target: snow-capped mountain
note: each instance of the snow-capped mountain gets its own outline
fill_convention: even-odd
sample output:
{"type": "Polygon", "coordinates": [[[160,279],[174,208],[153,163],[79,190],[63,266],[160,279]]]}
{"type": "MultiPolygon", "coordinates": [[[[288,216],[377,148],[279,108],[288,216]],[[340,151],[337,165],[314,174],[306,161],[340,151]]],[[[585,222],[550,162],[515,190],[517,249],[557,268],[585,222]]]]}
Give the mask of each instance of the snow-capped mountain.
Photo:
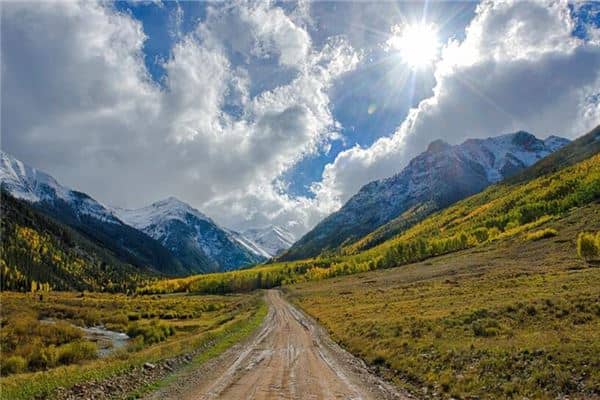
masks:
{"type": "Polygon", "coordinates": [[[242,232],[243,236],[249,239],[263,249],[271,257],[278,255],[289,248],[296,241],[293,235],[283,227],[274,225],[270,225],[262,228],[255,228],[246,230],[242,232]]]}
{"type": "Polygon", "coordinates": [[[484,139],[470,139],[459,145],[451,145],[441,140],[431,142],[426,151],[416,157],[399,173],[388,178],[371,182],[364,186],[338,211],[330,215],[292,246],[281,258],[286,259],[294,259],[315,256],[325,249],[333,249],[355,241],[413,207],[427,204],[426,213],[421,210],[421,219],[433,212],[480,191],[486,187],[522,170],[569,143],[569,140],[554,136],[541,140],[526,132],[520,131],[515,133],[484,139]]]}
{"type": "Polygon", "coordinates": [[[35,203],[54,202],[61,201],[69,204],[73,204],[76,215],[81,216],[86,215],[110,223],[120,223],[114,215],[108,209],[98,202],[83,193],[71,190],[61,185],[51,176],[43,172],[29,166],[4,152],[0,152],[0,182],[3,188],[9,192],[13,197],[21,199],[31,203],[35,203]]]}
{"type": "Polygon", "coordinates": [[[253,243],[237,233],[220,227],[213,220],[189,205],[173,197],[171,197],[136,210],[113,209],[119,218],[128,224],[144,232],[161,243],[187,267],[197,272],[219,271],[235,269],[243,266],[264,261],[270,256],[253,243]]]}
{"type": "Polygon", "coordinates": [[[121,260],[139,267],[149,267],[165,273],[182,273],[181,265],[177,259],[159,243],[144,233],[124,223],[109,209],[86,194],[71,189],[60,184],[50,175],[27,165],[15,158],[4,152],[0,152],[0,186],[13,197],[29,202],[40,211],[75,229],[96,243],[110,250],[121,260]]]}

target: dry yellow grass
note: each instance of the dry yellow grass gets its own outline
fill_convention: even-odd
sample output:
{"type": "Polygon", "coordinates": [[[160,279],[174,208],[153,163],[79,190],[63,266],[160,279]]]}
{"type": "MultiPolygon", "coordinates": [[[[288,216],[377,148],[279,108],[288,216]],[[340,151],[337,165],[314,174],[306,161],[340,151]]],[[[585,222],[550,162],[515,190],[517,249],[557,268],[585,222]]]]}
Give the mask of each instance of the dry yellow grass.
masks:
{"type": "Polygon", "coordinates": [[[293,300],[322,323],[343,346],[366,360],[395,382],[426,398],[532,398],[553,399],[561,395],[582,399],[600,397],[600,268],[588,268],[576,254],[576,237],[582,229],[600,229],[600,205],[595,204],[573,211],[563,219],[547,222],[545,228],[557,229],[559,235],[544,240],[530,241],[519,235],[484,246],[393,269],[299,284],[286,288],[293,300]]]}

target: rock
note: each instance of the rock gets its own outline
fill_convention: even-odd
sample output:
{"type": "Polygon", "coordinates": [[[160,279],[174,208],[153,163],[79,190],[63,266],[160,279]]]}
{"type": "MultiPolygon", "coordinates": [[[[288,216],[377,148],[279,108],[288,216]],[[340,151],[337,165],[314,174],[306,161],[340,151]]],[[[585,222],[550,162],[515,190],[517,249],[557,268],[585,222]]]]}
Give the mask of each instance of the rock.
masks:
{"type": "Polygon", "coordinates": [[[143,365],[143,366],[145,369],[149,369],[151,370],[155,368],[156,366],[153,364],[148,362],[143,365]]]}

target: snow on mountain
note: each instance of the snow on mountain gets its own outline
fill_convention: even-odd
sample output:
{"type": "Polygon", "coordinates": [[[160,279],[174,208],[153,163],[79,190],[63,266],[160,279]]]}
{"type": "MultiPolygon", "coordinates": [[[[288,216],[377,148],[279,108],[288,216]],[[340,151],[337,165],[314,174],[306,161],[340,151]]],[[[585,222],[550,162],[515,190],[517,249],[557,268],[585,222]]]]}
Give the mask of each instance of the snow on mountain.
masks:
{"type": "Polygon", "coordinates": [[[259,244],[254,241],[243,234],[238,232],[232,231],[227,231],[231,236],[231,238],[246,248],[251,252],[267,259],[272,257],[272,255],[269,251],[259,244]]]}
{"type": "Polygon", "coordinates": [[[142,231],[148,231],[151,237],[158,236],[163,232],[158,230],[154,233],[151,229],[160,229],[165,225],[165,221],[172,220],[176,220],[185,224],[190,217],[213,224],[215,223],[208,217],[189,205],[173,197],[168,198],[151,204],[151,205],[138,209],[131,210],[114,207],[113,211],[120,219],[142,231]]]}
{"type": "Polygon", "coordinates": [[[428,203],[428,209],[432,212],[478,192],[486,187],[522,170],[567,144],[569,140],[554,136],[541,140],[526,132],[520,131],[515,133],[484,139],[470,139],[458,145],[451,145],[441,140],[431,142],[426,151],[411,160],[401,172],[388,178],[371,182],[364,186],[338,211],[330,215],[291,247],[281,259],[294,259],[315,256],[325,249],[334,249],[339,246],[355,241],[415,206],[428,203]]]}
{"type": "Polygon", "coordinates": [[[0,183],[4,189],[8,191],[12,196],[26,201],[32,203],[52,203],[59,201],[72,205],[78,216],[87,215],[108,223],[120,223],[110,210],[100,203],[83,193],[72,190],[61,185],[51,176],[43,172],[29,166],[4,152],[0,151],[0,183]]]}
{"type": "Polygon", "coordinates": [[[263,249],[263,251],[271,257],[278,255],[289,248],[296,241],[293,235],[283,227],[274,225],[270,225],[262,228],[254,228],[243,231],[243,236],[249,239],[263,249]]]}
{"type": "Polygon", "coordinates": [[[203,272],[229,270],[264,261],[270,256],[256,245],[239,234],[219,226],[211,219],[196,209],[173,197],[171,197],[136,210],[127,210],[115,208],[114,212],[125,222],[135,227],[161,243],[180,259],[186,267],[203,272]]]}

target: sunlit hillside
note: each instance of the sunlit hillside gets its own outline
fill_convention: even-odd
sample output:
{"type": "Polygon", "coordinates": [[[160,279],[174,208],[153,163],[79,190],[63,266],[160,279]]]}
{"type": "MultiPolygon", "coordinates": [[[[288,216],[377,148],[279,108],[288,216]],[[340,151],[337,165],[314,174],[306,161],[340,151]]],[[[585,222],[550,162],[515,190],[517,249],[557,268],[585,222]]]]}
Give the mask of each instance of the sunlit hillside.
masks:
{"type": "MultiPolygon", "coordinates": [[[[162,281],[140,289],[140,293],[161,293],[186,291],[208,293],[222,293],[272,287],[286,284],[393,267],[469,248],[483,246],[515,236],[527,241],[527,235],[564,216],[574,208],[596,202],[600,197],[600,153],[588,159],[554,173],[522,183],[496,185],[429,217],[397,236],[369,250],[355,254],[327,257],[288,263],[278,263],[230,273],[202,275],[173,280],[162,281]]],[[[353,252],[352,248],[348,248],[347,253],[353,252]]]]}

